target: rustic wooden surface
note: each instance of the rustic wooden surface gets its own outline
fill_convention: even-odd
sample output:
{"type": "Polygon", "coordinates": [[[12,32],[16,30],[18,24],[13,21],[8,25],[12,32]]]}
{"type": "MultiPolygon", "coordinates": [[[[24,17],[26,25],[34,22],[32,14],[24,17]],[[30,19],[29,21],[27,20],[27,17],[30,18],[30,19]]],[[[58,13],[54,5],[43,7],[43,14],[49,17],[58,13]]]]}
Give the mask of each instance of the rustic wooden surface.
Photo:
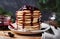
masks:
{"type": "Polygon", "coordinates": [[[22,34],[19,35],[10,31],[3,31],[5,32],[1,31],[0,32],[0,39],[42,39],[41,36],[37,35],[20,35],[22,34]],[[10,36],[6,33],[10,32],[14,34],[14,37],[8,37],[10,36]]]}

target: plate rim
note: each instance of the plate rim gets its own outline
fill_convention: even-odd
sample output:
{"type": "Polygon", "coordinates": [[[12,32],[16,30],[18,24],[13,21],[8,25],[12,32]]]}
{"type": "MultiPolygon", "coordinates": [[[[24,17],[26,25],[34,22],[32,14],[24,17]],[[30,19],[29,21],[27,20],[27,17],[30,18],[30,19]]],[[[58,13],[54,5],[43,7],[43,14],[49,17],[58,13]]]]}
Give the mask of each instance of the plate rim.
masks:
{"type": "MultiPolygon", "coordinates": [[[[29,34],[36,33],[34,34],[44,32],[48,30],[49,29],[51,28],[49,27],[48,27],[44,30],[39,30],[30,31],[28,32],[32,32],[29,34]]],[[[11,28],[9,24],[8,28],[12,31],[16,32],[16,33],[20,32],[21,35],[21,32],[28,34],[26,33],[27,31],[23,32],[25,31],[19,31],[11,28]]],[[[13,22],[12,26],[14,24],[13,22]]]]}

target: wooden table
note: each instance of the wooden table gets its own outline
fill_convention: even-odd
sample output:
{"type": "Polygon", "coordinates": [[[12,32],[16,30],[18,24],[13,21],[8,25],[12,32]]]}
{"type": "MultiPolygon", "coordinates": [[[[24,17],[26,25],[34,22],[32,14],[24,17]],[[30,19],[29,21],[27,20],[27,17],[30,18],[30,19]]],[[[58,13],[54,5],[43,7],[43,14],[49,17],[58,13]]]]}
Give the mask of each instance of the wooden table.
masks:
{"type": "Polygon", "coordinates": [[[20,34],[19,36],[18,34],[12,32],[12,31],[4,31],[4,32],[3,31],[0,31],[0,39],[4,38],[3,39],[42,39],[41,36],[38,33],[37,35],[22,35],[20,34]],[[14,37],[10,37],[7,35],[8,32],[10,32],[14,34],[14,37]],[[3,37],[1,38],[1,37],[3,37]],[[5,33],[4,33],[5,32],[5,33]]]}

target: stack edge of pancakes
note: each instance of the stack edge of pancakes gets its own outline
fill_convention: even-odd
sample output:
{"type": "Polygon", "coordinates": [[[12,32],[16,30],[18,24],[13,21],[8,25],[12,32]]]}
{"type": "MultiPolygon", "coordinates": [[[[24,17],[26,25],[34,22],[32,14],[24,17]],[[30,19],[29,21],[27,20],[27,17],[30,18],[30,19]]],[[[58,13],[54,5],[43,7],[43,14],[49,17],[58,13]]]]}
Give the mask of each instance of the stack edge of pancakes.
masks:
{"type": "Polygon", "coordinates": [[[16,22],[17,26],[21,26],[23,28],[21,29],[33,30],[39,30],[40,28],[40,23],[38,19],[41,17],[41,13],[40,13],[39,9],[36,8],[31,6],[24,5],[24,6],[17,11],[16,16],[16,22]]]}

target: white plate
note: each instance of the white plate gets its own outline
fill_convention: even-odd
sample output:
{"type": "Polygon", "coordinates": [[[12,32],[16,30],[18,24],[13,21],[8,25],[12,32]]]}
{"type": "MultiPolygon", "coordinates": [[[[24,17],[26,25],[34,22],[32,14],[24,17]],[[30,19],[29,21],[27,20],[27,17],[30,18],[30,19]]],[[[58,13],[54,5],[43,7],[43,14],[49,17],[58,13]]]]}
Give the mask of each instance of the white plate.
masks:
{"type": "MultiPolygon", "coordinates": [[[[36,34],[47,31],[47,30],[51,28],[49,27],[45,28],[47,29],[41,30],[30,31],[22,29],[20,30],[16,30],[12,28],[10,27],[12,26],[8,26],[9,29],[15,33],[22,34],[36,34]]],[[[15,22],[14,24],[11,25],[16,26],[15,22]]]]}

